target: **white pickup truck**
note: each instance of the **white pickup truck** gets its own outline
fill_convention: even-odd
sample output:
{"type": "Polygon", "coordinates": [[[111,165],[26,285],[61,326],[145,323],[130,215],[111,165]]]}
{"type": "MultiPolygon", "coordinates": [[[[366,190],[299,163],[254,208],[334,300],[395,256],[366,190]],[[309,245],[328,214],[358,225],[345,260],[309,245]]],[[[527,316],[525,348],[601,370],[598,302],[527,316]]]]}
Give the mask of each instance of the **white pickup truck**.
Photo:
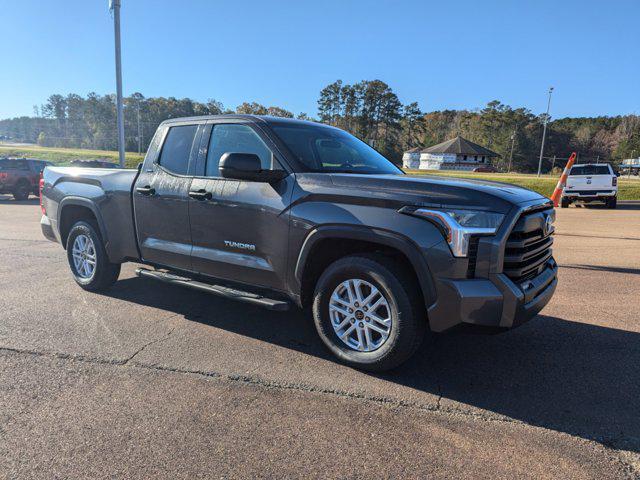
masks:
{"type": "Polygon", "coordinates": [[[618,188],[617,175],[610,164],[577,164],[572,167],[567,180],[561,200],[561,208],[566,208],[572,203],[578,201],[586,202],[601,201],[605,203],[608,208],[616,208],[618,188]]]}

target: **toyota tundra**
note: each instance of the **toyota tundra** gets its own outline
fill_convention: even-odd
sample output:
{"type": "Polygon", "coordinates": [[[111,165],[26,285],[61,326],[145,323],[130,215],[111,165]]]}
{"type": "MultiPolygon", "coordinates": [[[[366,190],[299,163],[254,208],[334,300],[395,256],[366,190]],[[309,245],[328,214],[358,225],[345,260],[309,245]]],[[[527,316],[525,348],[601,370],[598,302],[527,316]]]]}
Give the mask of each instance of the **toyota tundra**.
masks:
{"type": "Polygon", "coordinates": [[[386,370],[401,364],[416,351],[427,331],[440,332],[462,325],[509,329],[534,317],[550,300],[556,287],[557,266],[552,255],[555,210],[548,199],[527,189],[501,183],[430,176],[408,176],[369,145],[342,130],[317,123],[289,119],[243,115],[171,119],[160,124],[139,169],[103,169],[46,167],[41,182],[42,232],[65,248],[73,278],[84,290],[104,290],[117,280],[122,262],[138,262],[137,275],[276,310],[286,310],[293,306],[309,310],[322,341],[340,361],[367,370],[386,370]]]}

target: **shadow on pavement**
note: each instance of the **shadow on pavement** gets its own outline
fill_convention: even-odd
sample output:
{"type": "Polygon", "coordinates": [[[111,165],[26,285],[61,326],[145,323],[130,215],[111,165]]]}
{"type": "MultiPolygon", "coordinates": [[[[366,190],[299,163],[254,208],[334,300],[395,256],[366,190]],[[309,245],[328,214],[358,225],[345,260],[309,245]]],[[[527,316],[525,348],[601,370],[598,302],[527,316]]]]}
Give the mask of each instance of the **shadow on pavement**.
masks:
{"type": "MultiPolygon", "coordinates": [[[[617,205],[616,209],[621,210],[640,210],[640,201],[634,201],[627,203],[624,201],[619,201],[617,205]]],[[[574,205],[577,208],[595,209],[593,210],[602,209],[604,210],[608,209],[605,204],[597,203],[578,203],[574,205]]]]}
{"type": "Polygon", "coordinates": [[[611,272],[616,273],[633,274],[637,275],[640,274],[640,268],[615,267],[611,266],[580,265],[563,265],[559,268],[575,269],[597,271],[611,272]]]}
{"type": "Polygon", "coordinates": [[[0,205],[39,205],[39,198],[31,196],[26,200],[16,201],[12,195],[8,195],[0,194],[0,205]]]}
{"type": "MultiPolygon", "coordinates": [[[[541,315],[520,328],[497,335],[477,335],[461,333],[441,334],[427,340],[413,359],[395,371],[374,376],[385,381],[442,396],[442,408],[474,408],[486,410],[534,425],[638,452],[640,447],[640,334],[541,315]]],[[[330,360],[331,356],[323,347],[311,323],[302,312],[276,313],[197,292],[157,283],[147,279],[131,278],[119,282],[105,294],[113,297],[182,314],[187,319],[273,344],[330,360]]]]}

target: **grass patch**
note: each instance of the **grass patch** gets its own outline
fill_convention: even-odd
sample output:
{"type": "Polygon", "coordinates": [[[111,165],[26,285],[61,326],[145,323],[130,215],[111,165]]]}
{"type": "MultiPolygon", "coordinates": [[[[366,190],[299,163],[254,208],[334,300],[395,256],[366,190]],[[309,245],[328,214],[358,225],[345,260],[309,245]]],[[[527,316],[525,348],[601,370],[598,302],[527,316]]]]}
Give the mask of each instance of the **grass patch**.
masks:
{"type": "MultiPolygon", "coordinates": [[[[21,157],[25,157],[50,161],[62,165],[67,164],[74,160],[106,160],[118,163],[118,152],[114,151],[110,151],[83,149],[44,147],[35,145],[31,146],[17,146],[0,144],[0,156],[21,157]]],[[[135,168],[137,164],[143,160],[145,154],[140,154],[132,152],[125,152],[125,165],[131,168],[135,168]]]]}
{"type": "MultiPolygon", "coordinates": [[[[560,177],[553,175],[542,175],[538,178],[535,174],[505,173],[481,173],[467,172],[445,171],[430,171],[406,170],[408,174],[417,176],[428,175],[459,178],[478,179],[507,183],[530,189],[548,197],[551,196],[560,177]]],[[[618,179],[619,190],[618,195],[618,200],[640,200],[640,181],[637,177],[629,179],[623,176],[618,179]]]]}

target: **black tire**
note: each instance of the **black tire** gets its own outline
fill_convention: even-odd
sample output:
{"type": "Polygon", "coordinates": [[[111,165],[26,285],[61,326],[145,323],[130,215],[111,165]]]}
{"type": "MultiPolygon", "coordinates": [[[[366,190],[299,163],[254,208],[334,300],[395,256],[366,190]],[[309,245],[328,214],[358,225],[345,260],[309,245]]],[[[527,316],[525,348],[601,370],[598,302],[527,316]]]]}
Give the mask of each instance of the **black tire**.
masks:
{"type": "Polygon", "coordinates": [[[20,201],[27,200],[29,196],[30,192],[30,185],[25,183],[21,183],[17,185],[16,185],[15,189],[13,193],[14,198],[16,201],[20,201]]]}
{"type": "Polygon", "coordinates": [[[371,371],[384,371],[399,366],[413,355],[423,341],[427,325],[426,313],[416,279],[391,259],[380,255],[355,255],[342,258],[331,264],[322,274],[316,285],[312,307],[315,326],[321,339],[331,352],[342,362],[356,368],[371,371]],[[388,338],[376,350],[363,352],[349,346],[339,338],[332,325],[329,310],[330,297],[339,284],[348,279],[357,279],[364,280],[377,288],[387,301],[392,322],[388,338]]]}
{"type": "Polygon", "coordinates": [[[561,197],[561,201],[560,204],[561,208],[568,208],[570,204],[569,200],[565,197],[561,197]]]}
{"type": "Polygon", "coordinates": [[[84,289],[90,291],[97,291],[106,289],[113,285],[117,280],[121,269],[121,265],[117,263],[110,263],[107,254],[105,250],[103,241],[96,225],[91,222],[85,221],[79,221],[72,226],[67,238],[66,246],[68,262],[75,281],[79,285],[84,289]],[[95,248],[95,268],[92,275],[88,278],[84,278],[79,272],[76,267],[73,258],[73,246],[76,239],[80,235],[85,235],[91,239],[95,248]]]}
{"type": "Polygon", "coordinates": [[[615,196],[613,197],[609,197],[606,201],[606,207],[609,209],[616,209],[617,205],[617,197],[615,196]]]}

